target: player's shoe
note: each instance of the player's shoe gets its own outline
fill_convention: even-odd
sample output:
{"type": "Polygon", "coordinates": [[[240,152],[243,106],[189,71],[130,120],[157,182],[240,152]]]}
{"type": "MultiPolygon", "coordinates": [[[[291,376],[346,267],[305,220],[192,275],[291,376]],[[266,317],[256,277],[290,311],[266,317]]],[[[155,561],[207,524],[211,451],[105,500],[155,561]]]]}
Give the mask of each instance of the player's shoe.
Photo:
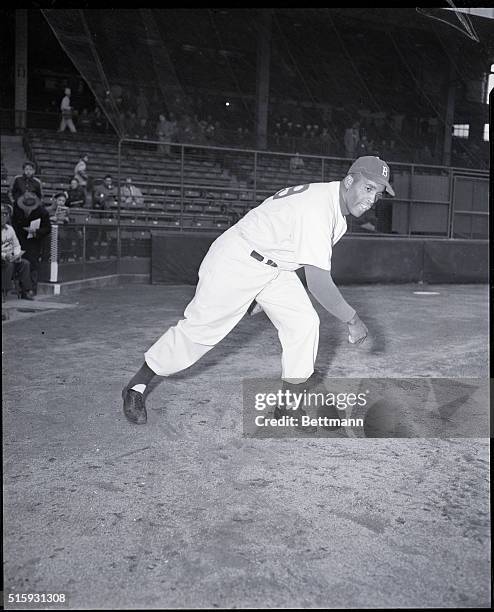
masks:
{"type": "Polygon", "coordinates": [[[124,389],[122,394],[123,398],[123,411],[126,417],[131,423],[138,424],[145,424],[147,421],[147,414],[143,394],[131,389],[124,389]]]}
{"type": "Polygon", "coordinates": [[[301,407],[295,410],[281,406],[277,406],[274,410],[274,418],[279,419],[283,417],[294,417],[297,421],[293,428],[299,432],[306,433],[313,433],[317,431],[317,427],[312,425],[302,425],[302,417],[308,415],[301,407]]]}

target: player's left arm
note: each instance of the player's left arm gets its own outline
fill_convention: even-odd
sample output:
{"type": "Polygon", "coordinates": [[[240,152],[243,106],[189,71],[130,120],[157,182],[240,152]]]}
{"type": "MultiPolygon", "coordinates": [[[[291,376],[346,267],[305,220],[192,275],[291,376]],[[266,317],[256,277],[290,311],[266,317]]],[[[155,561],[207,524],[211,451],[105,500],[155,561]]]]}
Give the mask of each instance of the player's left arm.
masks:
{"type": "Polygon", "coordinates": [[[355,344],[359,344],[364,341],[369,331],[356,312],[346,301],[332,279],[330,272],[314,266],[306,265],[305,272],[308,288],[314,296],[329,313],[348,325],[349,333],[349,341],[355,344]]]}

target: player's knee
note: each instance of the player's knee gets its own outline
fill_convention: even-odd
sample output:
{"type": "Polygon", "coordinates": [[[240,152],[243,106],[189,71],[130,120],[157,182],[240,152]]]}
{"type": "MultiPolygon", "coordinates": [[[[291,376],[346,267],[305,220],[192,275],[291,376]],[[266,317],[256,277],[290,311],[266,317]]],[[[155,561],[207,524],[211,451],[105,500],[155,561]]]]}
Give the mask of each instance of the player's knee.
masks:
{"type": "Polygon", "coordinates": [[[315,310],[305,312],[300,327],[305,335],[312,333],[317,333],[319,329],[320,321],[318,314],[315,310]]]}

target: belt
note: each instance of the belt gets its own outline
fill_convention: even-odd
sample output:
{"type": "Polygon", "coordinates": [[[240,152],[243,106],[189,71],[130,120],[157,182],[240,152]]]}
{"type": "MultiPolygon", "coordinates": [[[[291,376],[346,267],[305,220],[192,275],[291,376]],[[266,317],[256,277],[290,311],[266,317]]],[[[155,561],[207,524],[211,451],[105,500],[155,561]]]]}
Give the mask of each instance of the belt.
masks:
{"type": "Polygon", "coordinates": [[[273,261],[264,257],[254,250],[250,253],[250,256],[259,261],[273,267],[278,267],[278,265],[273,261]]]}

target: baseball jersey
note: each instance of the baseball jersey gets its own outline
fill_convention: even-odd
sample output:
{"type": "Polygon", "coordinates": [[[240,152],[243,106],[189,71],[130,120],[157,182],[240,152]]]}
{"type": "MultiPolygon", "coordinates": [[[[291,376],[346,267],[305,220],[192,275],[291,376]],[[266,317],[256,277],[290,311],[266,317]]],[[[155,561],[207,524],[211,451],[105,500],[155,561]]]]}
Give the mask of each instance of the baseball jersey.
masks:
{"type": "Polygon", "coordinates": [[[339,195],[340,181],[326,183],[313,183],[284,188],[247,213],[237,224],[238,229],[243,237],[263,256],[274,260],[281,269],[294,270],[306,264],[331,271],[332,248],[345,233],[347,229],[347,223],[341,211],[339,195]]]}

